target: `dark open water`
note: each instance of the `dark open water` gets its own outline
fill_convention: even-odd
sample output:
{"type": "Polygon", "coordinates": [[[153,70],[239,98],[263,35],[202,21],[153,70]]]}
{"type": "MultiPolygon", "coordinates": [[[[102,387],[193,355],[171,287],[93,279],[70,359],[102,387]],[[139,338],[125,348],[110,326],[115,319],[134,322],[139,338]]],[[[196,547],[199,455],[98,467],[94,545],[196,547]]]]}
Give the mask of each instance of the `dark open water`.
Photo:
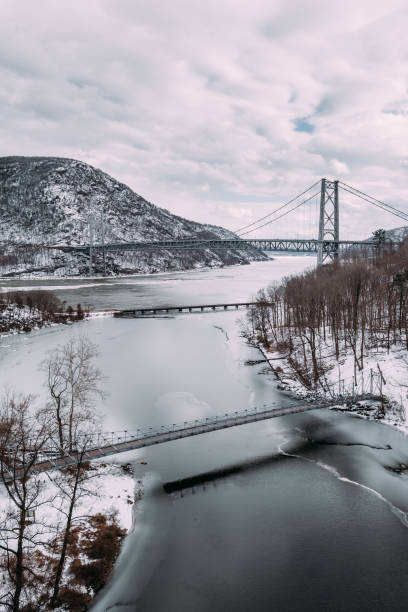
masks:
{"type": "MultiPolygon", "coordinates": [[[[135,477],[145,479],[146,497],[135,507],[135,531],[127,537],[113,578],[92,609],[141,612],[302,611],[406,611],[408,590],[408,478],[386,469],[408,462],[407,439],[393,429],[334,412],[322,410],[205,435],[127,454],[123,458],[135,462],[135,477]],[[203,478],[205,483],[166,495],[162,484],[216,470],[216,479],[203,478]]],[[[140,320],[98,319],[68,328],[59,328],[3,339],[0,345],[0,382],[42,394],[42,383],[36,365],[43,355],[66,337],[83,330],[100,346],[100,365],[108,375],[109,396],[104,405],[107,429],[117,429],[155,426],[275,402],[279,405],[293,401],[278,391],[271,376],[262,373],[262,366],[245,366],[245,361],[259,355],[240,341],[237,312],[219,313],[140,320]]],[[[244,300],[270,280],[304,267],[311,260],[281,258],[277,261],[240,268],[104,282],[49,282],[41,285],[59,285],[61,297],[75,303],[88,301],[100,308],[183,303],[244,300]]]]}

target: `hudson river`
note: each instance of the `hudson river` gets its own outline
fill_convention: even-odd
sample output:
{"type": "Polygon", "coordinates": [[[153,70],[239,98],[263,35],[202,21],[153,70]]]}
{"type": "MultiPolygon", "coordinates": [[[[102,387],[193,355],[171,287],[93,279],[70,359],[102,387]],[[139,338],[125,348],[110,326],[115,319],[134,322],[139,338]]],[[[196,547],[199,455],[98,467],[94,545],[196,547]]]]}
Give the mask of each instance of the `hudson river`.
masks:
{"type": "MultiPolygon", "coordinates": [[[[176,441],[117,457],[134,463],[135,479],[145,481],[145,496],[135,505],[134,530],[126,539],[113,576],[92,609],[96,611],[145,612],[269,612],[406,611],[408,595],[408,478],[387,469],[408,463],[408,446],[403,435],[386,426],[327,410],[319,410],[176,441]],[[190,476],[201,476],[199,484],[167,494],[162,486],[190,476]]],[[[127,320],[104,318],[1,339],[0,346],[0,383],[42,395],[44,391],[37,366],[47,352],[72,334],[85,333],[99,346],[99,364],[106,376],[107,399],[103,403],[106,430],[149,428],[269,404],[284,405],[294,401],[276,388],[275,380],[261,365],[245,365],[246,361],[259,359],[259,352],[245,344],[239,334],[246,311],[222,312],[127,320]]],[[[279,257],[273,261],[226,269],[111,280],[68,281],[2,282],[2,287],[26,287],[30,285],[52,288],[60,298],[72,303],[93,304],[96,309],[241,301],[249,300],[258,288],[314,264],[314,258],[279,257]]]]}

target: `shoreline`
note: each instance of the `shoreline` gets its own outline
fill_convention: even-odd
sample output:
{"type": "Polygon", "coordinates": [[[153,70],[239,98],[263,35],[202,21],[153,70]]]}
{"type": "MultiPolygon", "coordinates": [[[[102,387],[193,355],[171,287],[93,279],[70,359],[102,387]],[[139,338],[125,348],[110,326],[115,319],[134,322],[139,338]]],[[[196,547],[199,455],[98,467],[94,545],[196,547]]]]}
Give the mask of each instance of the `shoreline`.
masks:
{"type": "Polygon", "coordinates": [[[253,263],[264,263],[268,261],[274,261],[275,257],[269,257],[265,260],[252,260],[247,262],[216,266],[200,266],[191,268],[176,270],[172,270],[153,272],[137,272],[130,274],[118,274],[107,276],[100,275],[92,276],[68,276],[48,275],[40,276],[26,275],[23,273],[17,276],[0,276],[0,282],[18,280],[26,281],[30,280],[32,281],[59,280],[63,281],[70,280],[105,280],[103,281],[127,278],[157,276],[169,274],[178,274],[205,271],[233,268],[240,266],[247,266],[253,263]]]}
{"type": "MultiPolygon", "coordinates": [[[[221,270],[240,267],[238,266],[249,266],[255,263],[264,263],[275,260],[277,254],[273,257],[269,257],[265,260],[255,260],[243,263],[231,264],[219,266],[207,266],[175,270],[171,270],[155,272],[136,272],[132,274],[121,274],[106,276],[101,275],[89,276],[63,276],[49,275],[39,276],[25,275],[10,277],[4,277],[0,275],[0,282],[11,282],[19,280],[24,281],[74,281],[105,281],[146,277],[154,277],[175,274],[185,274],[197,272],[204,272],[214,270],[221,270]]],[[[282,255],[289,258],[292,255],[282,255]]],[[[293,257],[299,257],[297,254],[293,257]]],[[[0,291],[3,289],[0,286],[0,291]]]]}
{"type": "MultiPolygon", "coordinates": [[[[102,520],[117,527],[119,543],[116,553],[110,560],[111,568],[100,588],[104,588],[111,578],[116,566],[116,561],[122,550],[124,541],[135,529],[135,506],[144,496],[144,479],[136,478],[134,466],[136,459],[119,461],[115,459],[109,460],[104,459],[92,463],[89,469],[91,474],[87,492],[75,507],[75,515],[78,526],[86,534],[102,520]]],[[[67,555],[61,588],[72,589],[80,595],[83,591],[82,581],[76,582],[75,565],[79,561],[84,565],[98,561],[93,557],[88,555],[86,546],[79,556],[73,551],[67,555]]],[[[61,520],[58,508],[47,502],[36,510],[36,520],[33,524],[33,530],[40,521],[50,534],[55,533],[61,520]]],[[[64,471],[54,470],[45,481],[40,474],[39,479],[45,482],[42,497],[51,499],[55,496],[56,486],[53,479],[57,474],[64,479],[64,471]]],[[[9,505],[9,499],[4,489],[0,486],[0,516],[6,515],[9,505]]],[[[52,555],[50,546],[45,542],[36,548],[38,558],[51,559],[52,555]]],[[[85,591],[92,599],[86,603],[87,609],[92,606],[99,592],[90,585],[85,591]]],[[[37,593],[29,588],[23,593],[27,603],[35,600],[37,593]]],[[[1,574],[1,592],[8,588],[8,577],[4,570],[1,574]]],[[[103,547],[103,532],[100,533],[100,541],[103,547]]],[[[55,609],[59,610],[66,609],[63,604],[55,609]]]]}
{"type": "MultiPolygon", "coordinates": [[[[340,398],[332,398],[333,405],[328,407],[329,410],[333,410],[350,414],[367,421],[376,422],[382,425],[388,426],[401,433],[404,437],[408,437],[408,423],[401,420],[393,419],[385,413],[384,416],[379,416],[377,410],[381,404],[380,399],[357,399],[349,405],[346,400],[342,403],[340,398]]],[[[279,390],[287,392],[293,399],[298,400],[315,401],[319,395],[320,398],[327,397],[314,390],[309,389],[297,381],[290,378],[287,372],[283,381],[280,376],[280,372],[276,371],[271,363],[271,359],[268,355],[263,346],[258,342],[250,343],[250,345],[258,349],[278,382],[277,387],[279,390]]],[[[273,358],[288,365],[287,358],[284,356],[273,358]]],[[[390,401],[386,394],[384,394],[385,401],[390,401]]]]}
{"type": "Polygon", "coordinates": [[[85,315],[83,319],[74,320],[70,319],[65,321],[45,321],[42,325],[34,324],[31,328],[21,329],[11,328],[8,330],[0,332],[0,339],[20,335],[30,334],[30,333],[54,327],[65,326],[71,326],[77,323],[83,322],[92,319],[101,318],[105,316],[113,316],[113,311],[106,312],[102,311],[98,311],[92,314],[85,315]]]}
{"type": "MultiPolygon", "coordinates": [[[[138,528],[138,509],[132,514],[134,521],[128,531],[122,542],[121,547],[119,554],[119,556],[124,549],[125,542],[133,532],[134,530],[138,528]]],[[[109,590],[109,585],[114,579],[115,572],[118,567],[117,561],[113,569],[109,574],[106,585],[109,590]]],[[[260,351],[266,362],[265,365],[269,365],[272,372],[272,363],[276,363],[274,362],[270,363],[269,357],[267,353],[264,353],[263,347],[257,347],[260,351]]],[[[98,603],[97,593],[89,607],[91,607],[98,603]]],[[[132,463],[140,462],[141,457],[139,455],[132,463]]],[[[134,479],[134,484],[137,488],[137,475],[134,479]]],[[[97,461],[94,465],[98,465],[97,461]]],[[[129,463],[132,461],[128,459],[129,463]]],[[[252,344],[255,348],[256,345],[252,344]]],[[[279,364],[279,361],[275,362],[279,364]]],[[[124,460],[123,463],[127,463],[124,460]]]]}

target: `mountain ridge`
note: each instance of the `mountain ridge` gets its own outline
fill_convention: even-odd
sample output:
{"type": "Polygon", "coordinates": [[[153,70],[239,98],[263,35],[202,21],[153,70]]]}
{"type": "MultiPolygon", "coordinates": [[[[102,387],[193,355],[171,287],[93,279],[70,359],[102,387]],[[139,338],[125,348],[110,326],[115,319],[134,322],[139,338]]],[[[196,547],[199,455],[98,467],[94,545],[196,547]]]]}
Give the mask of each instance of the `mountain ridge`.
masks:
{"type": "Polygon", "coordinates": [[[394,242],[400,242],[404,240],[408,235],[408,226],[400,226],[402,227],[394,228],[389,230],[385,230],[385,239],[394,242]]]}
{"type": "MultiPolygon", "coordinates": [[[[35,245],[76,245],[89,243],[90,216],[93,220],[95,239],[100,240],[103,231],[106,243],[113,242],[146,241],[187,238],[213,239],[218,238],[236,238],[235,234],[219,226],[198,223],[173,214],[166,209],[156,206],[103,171],[81,161],[62,157],[34,157],[11,156],[0,158],[0,241],[3,245],[3,266],[0,252],[0,274],[9,276],[30,273],[41,274],[41,268],[48,274],[62,276],[82,275],[86,273],[86,262],[82,253],[64,254],[66,263],[61,252],[49,250],[46,263],[46,252],[35,252],[35,245]],[[25,262],[19,255],[22,251],[21,245],[26,245],[25,262]],[[31,261],[27,253],[27,249],[32,251],[31,261]]],[[[198,252],[114,253],[106,256],[108,274],[142,273],[247,263],[267,258],[258,249],[232,249],[225,250],[202,249],[198,252]]],[[[95,272],[102,272],[101,263],[96,257],[95,272]]]]}

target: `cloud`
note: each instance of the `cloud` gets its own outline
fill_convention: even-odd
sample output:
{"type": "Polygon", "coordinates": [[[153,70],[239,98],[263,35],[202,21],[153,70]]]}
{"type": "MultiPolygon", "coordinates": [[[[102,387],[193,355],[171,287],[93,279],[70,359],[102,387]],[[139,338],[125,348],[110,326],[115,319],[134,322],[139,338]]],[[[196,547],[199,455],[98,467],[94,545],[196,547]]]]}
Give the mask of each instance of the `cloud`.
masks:
{"type": "Polygon", "coordinates": [[[346,163],[340,161],[336,159],[331,159],[329,163],[329,166],[331,170],[337,178],[341,178],[343,176],[350,174],[350,172],[349,168],[346,163]]]}
{"type": "MultiPolygon", "coordinates": [[[[47,0],[29,3],[18,0],[3,0],[0,6],[0,111],[2,118],[0,133],[1,155],[57,155],[78,158],[105,170],[151,201],[189,218],[235,227],[237,218],[247,222],[264,215],[323,176],[342,178],[386,201],[405,207],[408,149],[408,103],[406,73],[408,42],[405,33],[408,15],[403,0],[344,1],[341,13],[336,4],[317,0],[209,0],[193,3],[189,0],[92,0],[63,3],[47,0]]],[[[351,237],[363,236],[379,226],[391,227],[400,222],[370,210],[368,228],[366,207],[343,201],[341,222],[351,237]]],[[[260,231],[276,235],[306,232],[306,216],[312,217],[311,205],[260,231]]]]}

